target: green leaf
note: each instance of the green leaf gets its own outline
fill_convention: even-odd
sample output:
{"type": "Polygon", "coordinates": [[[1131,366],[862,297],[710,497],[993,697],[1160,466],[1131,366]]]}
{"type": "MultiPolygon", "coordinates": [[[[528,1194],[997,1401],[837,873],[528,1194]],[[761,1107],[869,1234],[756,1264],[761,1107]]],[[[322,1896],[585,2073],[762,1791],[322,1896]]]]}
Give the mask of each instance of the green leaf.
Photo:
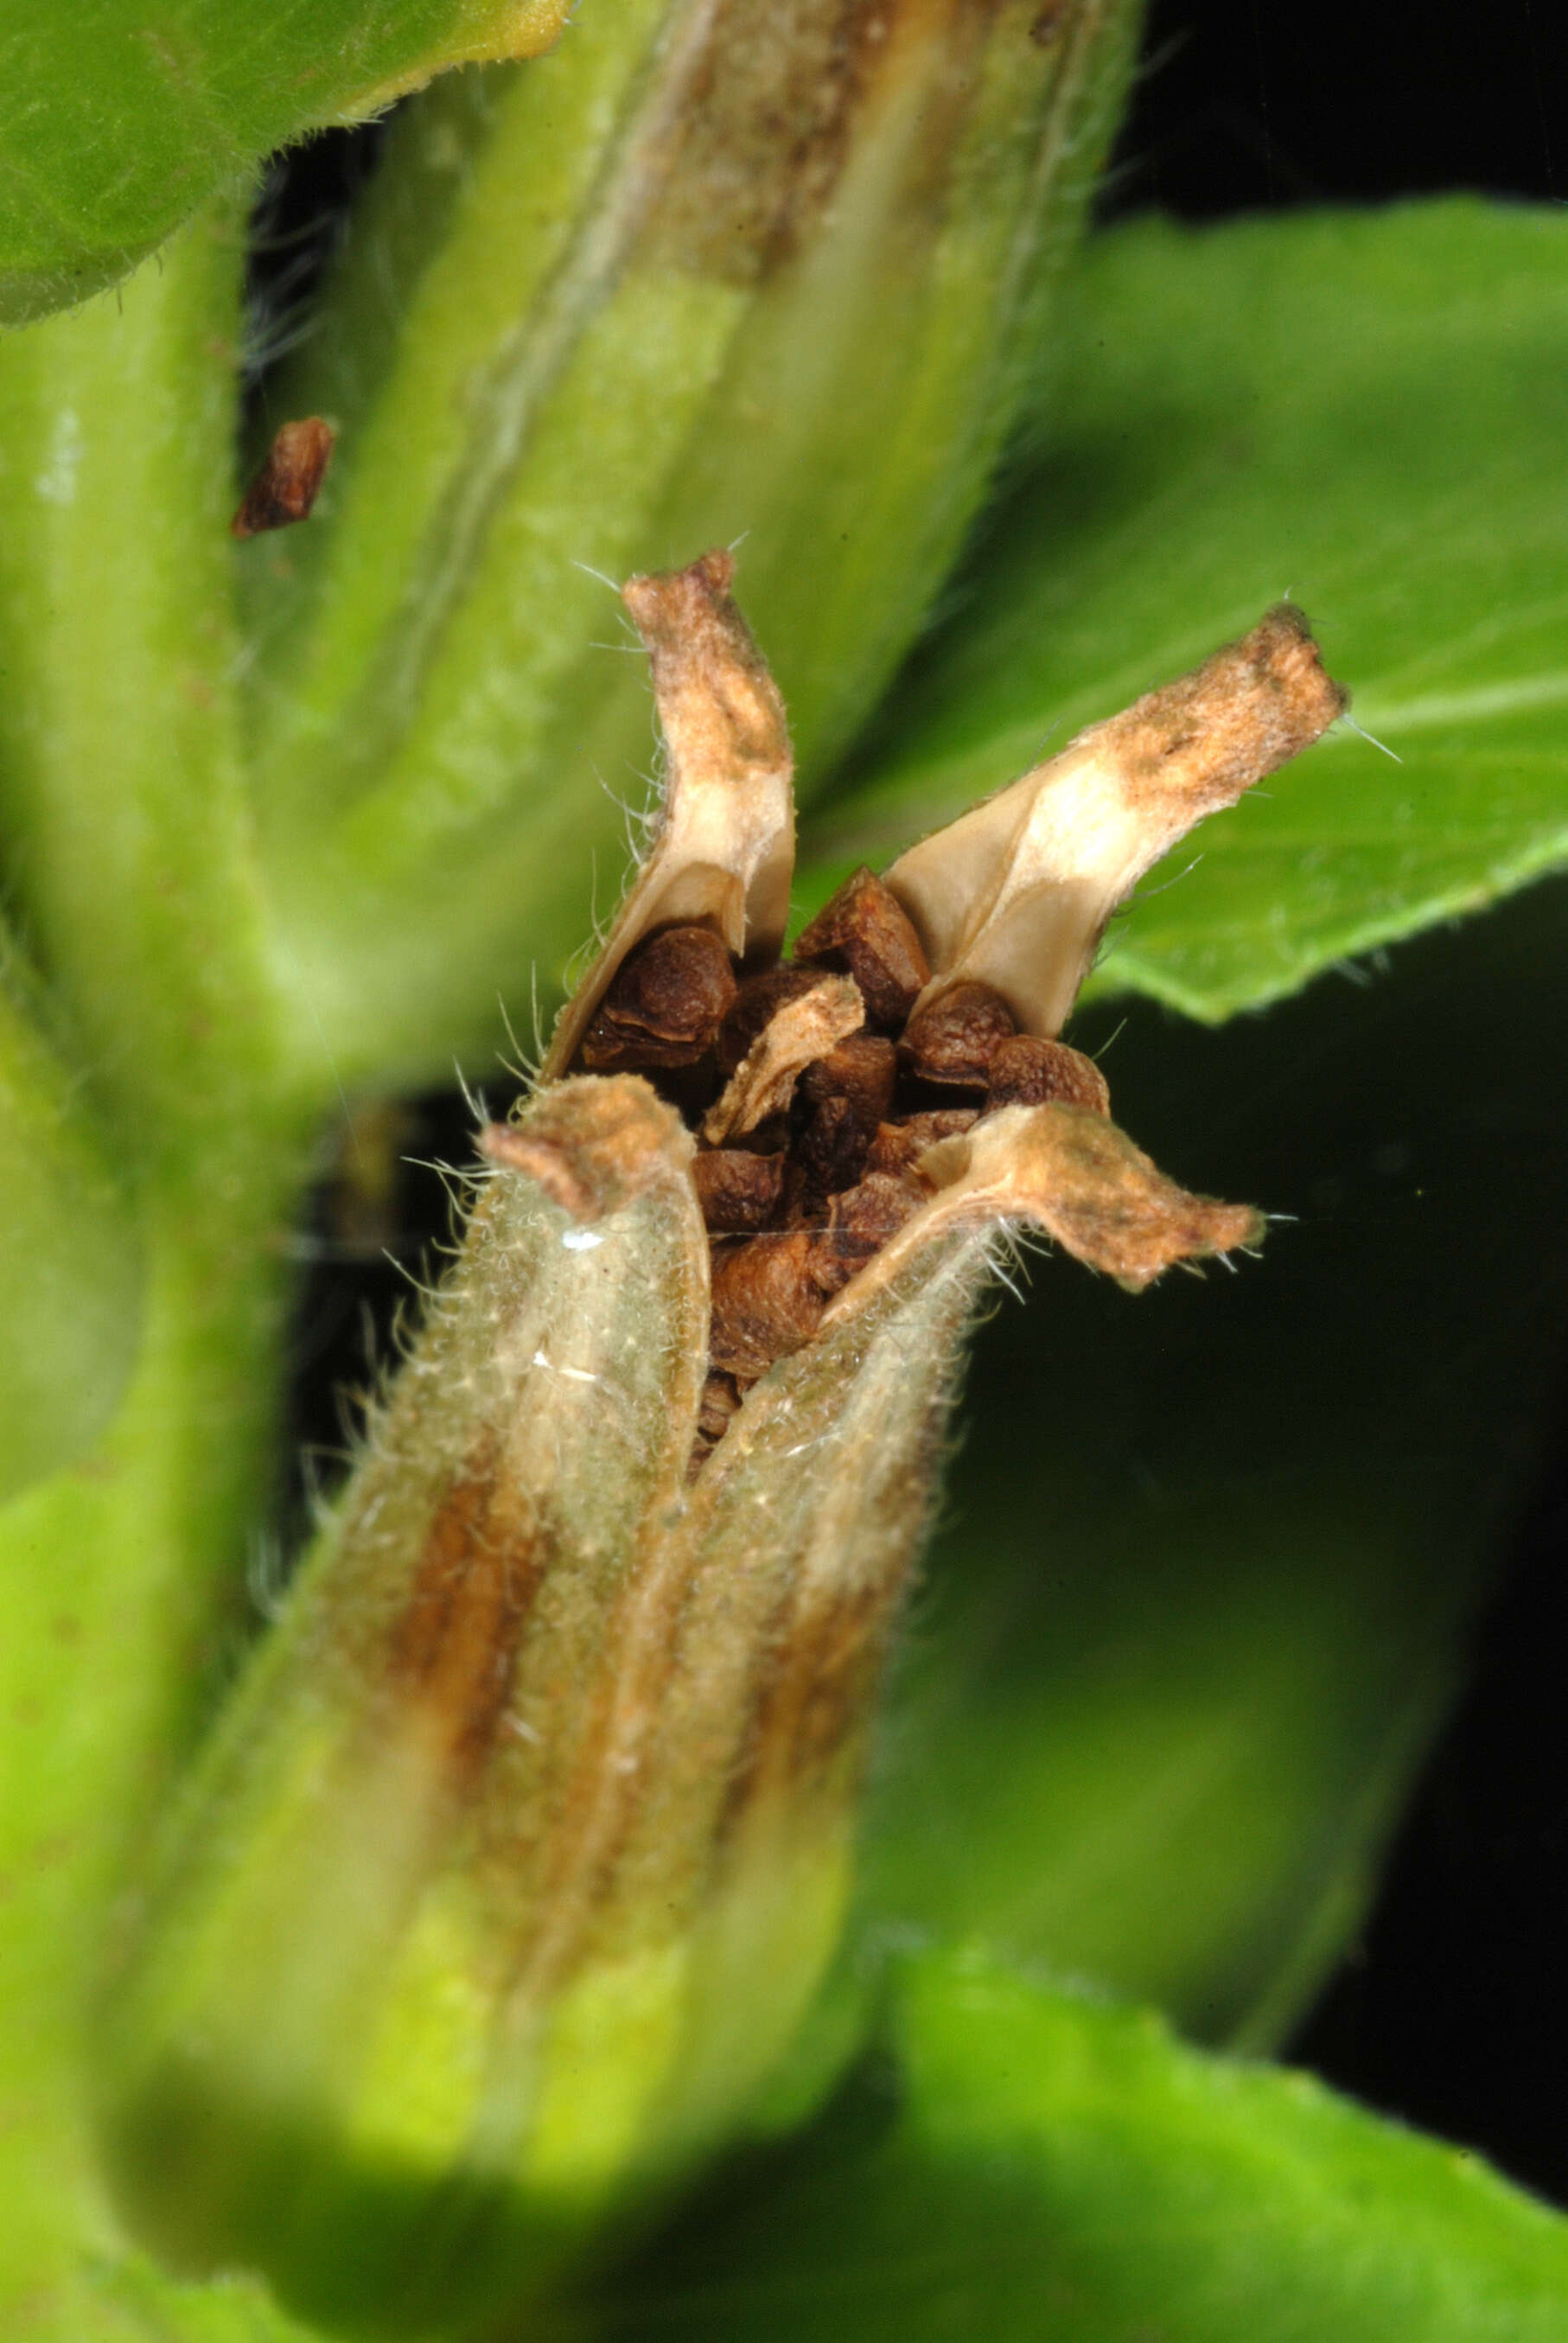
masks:
{"type": "Polygon", "coordinates": [[[323,125],[366,117],[444,67],[477,59],[534,55],[556,37],[569,9],[559,0],[274,0],[243,9],[217,0],[12,0],[0,37],[0,323],[18,322],[81,299],[120,276],[221,186],[245,177],[270,151],[323,125]]]}
{"type": "Polygon", "coordinates": [[[1364,214],[1323,214],[1197,232],[1141,221],[1092,245],[1060,313],[1041,450],[1018,476],[955,598],[956,613],[908,673],[848,795],[810,833],[820,888],[848,861],[881,859],[1144,689],[1188,667],[1289,591],[1317,625],[1332,671],[1353,688],[1355,717],[1403,760],[1396,763],[1345,727],[1176,852],[1116,930],[1100,985],[1140,989],[1211,1021],[1293,990],[1325,965],[1488,900],[1568,858],[1568,669],[1562,649],[1568,598],[1568,221],[1561,214],[1453,200],[1364,214]]]}
{"type": "MultiPolygon", "coordinates": [[[[908,1635],[863,1843],[867,1926],[973,1939],[1164,2006],[1191,2032],[1251,2046],[1278,2039],[1360,1918],[1384,1838],[1462,1663],[1462,1628],[1500,1550],[1560,1353],[1568,1262],[1560,1198],[1568,1063],[1538,1043],[1568,1012],[1568,881],[1536,888],[1460,930],[1412,941],[1363,989],[1333,975],[1271,1015],[1207,1031],[1139,1002],[1103,1059],[1118,1118],[1168,1171],[1199,1190],[1247,1198],[1281,1215],[1258,1262],[1127,1297],[1060,1259],[1031,1262],[1027,1307],[1005,1299],[980,1342],[945,1522],[908,1635]]],[[[1077,1038],[1098,1049],[1121,1017],[1106,1006],[1077,1038]]]]}
{"type": "Polygon", "coordinates": [[[749,2343],[1559,2343],[1568,2329],[1568,2223],[1505,2184],[1477,2158],[1376,2119],[1303,2076],[1232,2063],[1179,2046],[1154,2015],[1066,1996],[1000,1966],[935,1954],[908,1961],[897,1976],[891,2034],[900,2056],[891,2089],[871,2078],[811,2131],[695,2210],[623,2280],[623,2308],[605,2323],[606,2343],[706,2342],[744,2334],[749,2343]]]}

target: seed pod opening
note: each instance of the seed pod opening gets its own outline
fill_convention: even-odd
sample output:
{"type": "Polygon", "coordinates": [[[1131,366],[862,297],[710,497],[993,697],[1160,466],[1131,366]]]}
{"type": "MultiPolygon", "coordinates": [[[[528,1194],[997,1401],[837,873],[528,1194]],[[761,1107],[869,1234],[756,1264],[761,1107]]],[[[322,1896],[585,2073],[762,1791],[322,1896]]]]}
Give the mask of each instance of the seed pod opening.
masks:
{"type": "Polygon", "coordinates": [[[849,1875],[858,1783],[883,1663],[918,1551],[969,1321],[1000,1242],[1028,1228],[1134,1292],[1172,1264],[1255,1242],[1259,1214],[1184,1193],[1114,1127],[1099,1071],[1053,1035],[1103,910],[1188,818],[1232,796],[1339,709],[1299,618],[1281,617],[901,860],[885,883],[861,872],[781,961],[794,818],[779,697],[729,595],[729,558],[712,554],[678,574],[630,581],[669,749],[663,823],[527,1101],[487,1131],[468,1228],[325,1533],[171,1825],[164,1861],[120,1952],[104,2059],[108,2137],[138,2225],[184,2268],[256,2263],[310,2317],[433,2334],[492,2333],[498,2315],[641,2217],[733,2132],[788,2046],[838,1939],[849,1875]]]}

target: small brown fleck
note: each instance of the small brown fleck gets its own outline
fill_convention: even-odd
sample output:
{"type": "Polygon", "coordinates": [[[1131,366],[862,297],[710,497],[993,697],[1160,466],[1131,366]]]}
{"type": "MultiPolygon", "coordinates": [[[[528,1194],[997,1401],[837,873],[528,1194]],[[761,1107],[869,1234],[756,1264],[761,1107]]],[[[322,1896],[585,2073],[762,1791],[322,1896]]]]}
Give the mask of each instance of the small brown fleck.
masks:
{"type": "Polygon", "coordinates": [[[737,988],[729,956],[722,940],[706,927],[685,924],[662,930],[638,943],[618,970],[583,1039],[580,1062],[593,1072],[682,1067],[695,1063],[715,1044],[721,1024],[735,1003],[737,988]]]}
{"type": "Polygon", "coordinates": [[[752,1153],[740,1149],[723,1149],[699,1152],[693,1161],[692,1173],[706,1226],[714,1233],[751,1233],[764,1227],[776,1212],[782,1193],[785,1166],[782,1155],[752,1153]]]}
{"type": "Polygon", "coordinates": [[[1029,36],[1031,42],[1041,48],[1050,46],[1062,29],[1069,9],[1069,0],[1045,0],[1045,4],[1038,8],[1029,28],[1029,36]]]}
{"type": "Polygon", "coordinates": [[[1000,1044],[1016,1033],[1016,1023],[1001,994],[983,983],[968,980],[952,985],[910,1020],[900,1044],[900,1056],[907,1070],[923,1080],[940,1084],[985,1088],[989,1081],[990,1061],[1000,1044]]]}
{"type": "Polygon", "coordinates": [[[1020,1034],[1001,1041],[991,1058],[987,1111],[1009,1104],[1035,1105],[1060,1103],[1110,1113],[1109,1088],[1094,1061],[1060,1041],[1020,1034]]]}
{"type": "Polygon", "coordinates": [[[890,891],[869,869],[861,868],[844,882],[796,940],[796,962],[822,961],[845,968],[854,978],[867,1003],[868,1015],[873,1022],[892,1027],[900,1026],[930,977],[930,966],[911,920],[890,891]]]}
{"type": "Polygon", "coordinates": [[[285,422],[277,431],[261,468],[252,480],[231,522],[231,535],[242,539],[297,524],[309,518],[320,490],[336,439],[335,428],[319,416],[285,422]]]}

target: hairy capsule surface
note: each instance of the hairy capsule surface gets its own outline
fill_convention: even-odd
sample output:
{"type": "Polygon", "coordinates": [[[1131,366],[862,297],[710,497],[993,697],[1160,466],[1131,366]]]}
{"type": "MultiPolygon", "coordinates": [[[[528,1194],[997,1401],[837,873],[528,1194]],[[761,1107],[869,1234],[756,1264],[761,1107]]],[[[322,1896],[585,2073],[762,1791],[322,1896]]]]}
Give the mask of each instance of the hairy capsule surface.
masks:
{"type": "Polygon", "coordinates": [[[784,955],[794,837],[789,746],[779,695],[731,598],[730,558],[712,553],[685,570],[628,582],[667,744],[666,799],[648,853],[520,1109],[484,1131],[467,1231],[327,1524],[171,1825],[163,1864],[129,1929],[111,2000],[105,2098],[116,2166],[145,2232],[181,2266],[259,2265],[299,2308],[344,2326],[468,2335],[648,2209],[737,2130],[794,2036],[839,1938],[851,1861],[858,1783],[890,1639],[917,1558],[968,1323],[1000,1244],[1028,1228],[1136,1292],[1173,1263],[1254,1244],[1261,1216],[1180,1191],[1113,1124],[1104,1077],[1059,1034],[1109,913],[1182,830],[1315,738],[1343,707],[1299,614],[1283,607],[1190,677],[1151,693],[892,865],[853,873],[784,955]]]}

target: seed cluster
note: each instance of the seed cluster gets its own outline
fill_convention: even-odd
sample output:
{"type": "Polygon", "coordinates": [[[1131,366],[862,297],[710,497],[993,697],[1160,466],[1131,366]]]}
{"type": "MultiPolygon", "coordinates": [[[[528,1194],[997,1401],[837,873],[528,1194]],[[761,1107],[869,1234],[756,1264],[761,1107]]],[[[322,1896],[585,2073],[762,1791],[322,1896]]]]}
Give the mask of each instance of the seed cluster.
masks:
{"type": "Polygon", "coordinates": [[[852,874],[799,937],[791,959],[748,970],[705,925],[670,924],[642,938],[616,971],[582,1040],[577,1063],[586,1072],[643,1074],[680,1110],[699,1141],[692,1172],[713,1252],[709,1360],[694,1470],[722,1434],[747,1389],[776,1361],[809,1342],[829,1301],[936,1191],[920,1168],[926,1151],[1001,1105],[1060,1103],[1108,1112],[1107,1086],[1094,1063],[1063,1043],[1021,1033],[1000,991],[970,980],[930,993],[931,973],[914,925],[889,889],[865,868],[852,874]]]}

